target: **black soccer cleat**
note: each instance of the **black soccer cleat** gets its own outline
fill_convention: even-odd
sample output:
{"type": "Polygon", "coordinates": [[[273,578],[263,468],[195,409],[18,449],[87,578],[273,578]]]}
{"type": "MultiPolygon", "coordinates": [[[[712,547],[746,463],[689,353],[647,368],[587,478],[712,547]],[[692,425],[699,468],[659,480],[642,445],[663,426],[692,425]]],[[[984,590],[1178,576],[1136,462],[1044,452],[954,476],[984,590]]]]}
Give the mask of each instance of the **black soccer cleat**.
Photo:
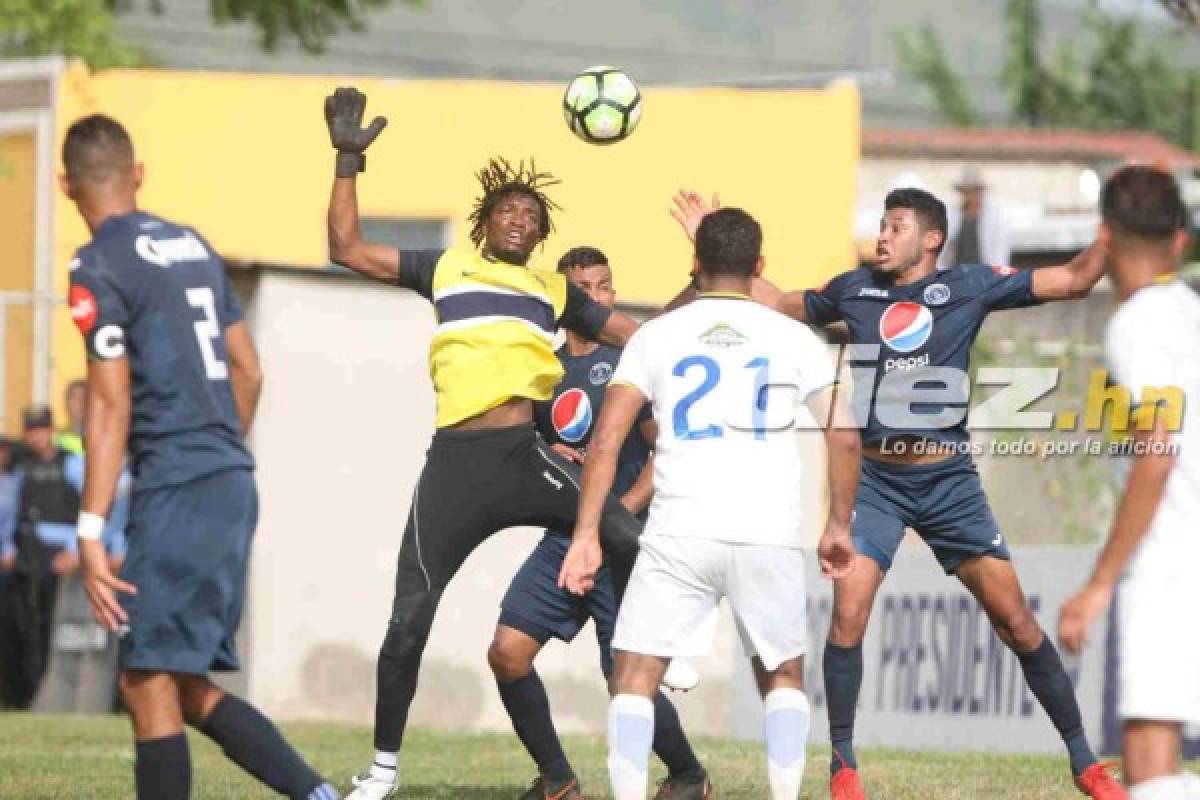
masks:
{"type": "Polygon", "coordinates": [[[583,800],[578,781],[574,776],[566,779],[553,779],[546,776],[540,776],[531,783],[530,789],[521,796],[520,800],[583,800]]]}
{"type": "Polygon", "coordinates": [[[690,782],[668,777],[660,783],[658,791],[655,796],[655,800],[710,800],[713,795],[713,786],[706,772],[698,781],[690,782]]]}

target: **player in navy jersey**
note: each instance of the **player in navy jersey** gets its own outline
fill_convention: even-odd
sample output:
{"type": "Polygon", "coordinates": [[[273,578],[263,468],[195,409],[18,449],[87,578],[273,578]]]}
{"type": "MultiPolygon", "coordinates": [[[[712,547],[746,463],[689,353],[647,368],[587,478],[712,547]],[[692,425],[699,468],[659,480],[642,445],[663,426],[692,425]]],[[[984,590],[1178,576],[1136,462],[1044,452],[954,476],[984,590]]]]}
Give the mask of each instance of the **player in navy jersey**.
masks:
{"type": "MultiPolygon", "coordinates": [[[[1104,273],[1105,249],[1097,243],[1064,265],[1022,271],[1005,265],[964,264],[939,273],[935,263],[947,237],[946,208],[934,195],[920,189],[897,189],[887,196],[876,248],[877,264],[842,273],[818,290],[781,292],[764,280],[755,285],[756,298],[795,318],[817,326],[844,321],[850,333],[847,357],[855,382],[854,398],[863,444],[862,472],[851,532],[857,554],[854,572],[835,582],[834,608],[823,664],[832,745],[831,792],[834,800],[865,798],[852,746],[853,726],[863,670],[862,643],[874,599],[907,528],[912,528],[924,539],[947,574],[955,575],[982,604],[1000,639],[1015,652],[1029,686],[1065,740],[1076,785],[1089,796],[1111,800],[1127,796],[1116,780],[1096,759],[1086,739],[1074,689],[1051,640],[1044,634],[1027,602],[966,445],[967,370],[971,346],[989,312],[1085,296],[1104,273]]],[[[710,204],[686,191],[677,197],[675,215],[691,237],[710,204]]],[[[686,302],[693,292],[687,289],[674,303],[686,302]]]]}
{"type": "Polygon", "coordinates": [[[136,793],[139,800],[183,800],[191,794],[191,768],[184,722],[215,740],[231,760],[280,793],[297,800],[332,800],[340,796],[292,750],[275,727],[253,707],[209,682],[208,672],[238,670],[235,636],[242,610],[249,553],[258,510],[252,459],[242,440],[253,419],[262,381],[258,359],[220,258],[195,230],[137,209],[136,195],[144,173],[125,128],[107,116],[95,115],[75,121],[64,138],[62,189],[74,202],[93,237],[70,264],[70,307],[87,349],[86,466],[78,533],[85,588],[98,621],[120,634],[120,690],[134,728],[136,793]],[[135,485],[128,531],[128,554],[119,578],[111,573],[101,537],[129,448],[135,485]]]}
{"type": "MultiPolygon", "coordinates": [[[[595,589],[581,598],[558,586],[557,581],[572,533],[549,529],[513,579],[502,601],[502,610],[488,656],[502,699],[519,737],[540,771],[524,800],[581,798],[578,782],[555,731],[546,692],[533,665],[537,654],[552,637],[569,643],[590,617],[594,622],[603,673],[608,678],[612,672],[611,642],[618,604],[608,569],[598,572],[595,589]]],[[[609,383],[620,358],[621,349],[601,344],[569,331],[557,354],[565,373],[550,399],[533,404],[536,428],[556,452],[581,465],[609,383]]],[[[660,691],[656,696],[654,746],[670,772],[657,796],[679,800],[702,800],[711,794],[711,786],[681,727],[678,714],[668,698],[660,691]]],[[[638,418],[637,429],[623,442],[612,492],[643,522],[654,489],[649,445],[656,439],[657,429],[648,404],[638,418]]],[[[611,270],[604,254],[594,247],[575,247],[563,255],[557,269],[603,307],[613,307],[615,300],[611,270]]]]}

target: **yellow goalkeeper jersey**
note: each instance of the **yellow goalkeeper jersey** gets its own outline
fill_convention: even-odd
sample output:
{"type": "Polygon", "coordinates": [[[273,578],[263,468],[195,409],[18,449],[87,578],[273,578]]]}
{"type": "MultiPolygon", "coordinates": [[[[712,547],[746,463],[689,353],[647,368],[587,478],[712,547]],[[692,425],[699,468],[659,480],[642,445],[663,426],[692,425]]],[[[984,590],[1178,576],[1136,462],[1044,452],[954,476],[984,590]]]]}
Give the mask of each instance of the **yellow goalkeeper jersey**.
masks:
{"type": "Polygon", "coordinates": [[[547,400],[564,373],[554,351],[555,332],[560,325],[595,339],[612,313],[556,272],[491,261],[472,251],[453,248],[445,250],[401,250],[398,285],[418,292],[433,302],[437,324],[429,349],[429,366],[437,401],[436,425],[440,428],[452,426],[516,398],[547,400]]]}

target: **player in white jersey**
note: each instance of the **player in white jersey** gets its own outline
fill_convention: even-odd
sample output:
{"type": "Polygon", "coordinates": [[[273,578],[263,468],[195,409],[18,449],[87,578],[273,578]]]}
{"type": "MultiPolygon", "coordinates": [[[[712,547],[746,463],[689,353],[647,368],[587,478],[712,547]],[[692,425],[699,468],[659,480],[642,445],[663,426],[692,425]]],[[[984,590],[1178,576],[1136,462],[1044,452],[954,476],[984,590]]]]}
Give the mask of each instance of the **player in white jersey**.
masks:
{"type": "Polygon", "coordinates": [[[653,695],[671,658],[698,655],[711,644],[720,598],[727,597],[764,698],[768,778],[773,800],[795,800],[801,785],[810,714],[802,679],[807,636],[804,558],[801,548],[803,466],[796,429],[808,412],[825,429],[830,487],[829,518],[818,550],[824,572],[839,577],[848,571],[854,552],[850,537],[851,514],[860,465],[859,438],[847,411],[835,400],[835,370],[828,351],[808,328],[749,299],[751,277],[762,273],[761,230],[754,218],[739,209],[724,209],[706,216],[695,235],[695,260],[701,292],[695,303],[650,321],[630,339],[612,379],[584,469],[578,519],[559,582],[578,594],[589,589],[601,560],[598,532],[601,505],[613,480],[618,452],[644,403],[651,402],[659,424],[654,471],[655,494],[630,584],[620,609],[613,641],[615,664],[609,719],[609,768],[615,800],[644,800],[653,727],[653,695]]]}
{"type": "Polygon", "coordinates": [[[1123,756],[1131,800],[1198,800],[1200,780],[1180,771],[1182,723],[1200,721],[1200,638],[1188,623],[1200,609],[1200,584],[1194,577],[1200,562],[1200,330],[1200,297],[1176,274],[1187,245],[1186,210],[1174,178],[1150,167],[1125,167],[1108,180],[1102,195],[1103,237],[1109,238],[1110,272],[1121,305],[1108,322],[1105,347],[1113,378],[1128,390],[1133,402],[1132,467],[1107,541],[1087,585],[1062,608],[1059,637],[1071,651],[1081,650],[1090,623],[1106,609],[1119,586],[1119,715],[1123,721],[1123,756]]]}

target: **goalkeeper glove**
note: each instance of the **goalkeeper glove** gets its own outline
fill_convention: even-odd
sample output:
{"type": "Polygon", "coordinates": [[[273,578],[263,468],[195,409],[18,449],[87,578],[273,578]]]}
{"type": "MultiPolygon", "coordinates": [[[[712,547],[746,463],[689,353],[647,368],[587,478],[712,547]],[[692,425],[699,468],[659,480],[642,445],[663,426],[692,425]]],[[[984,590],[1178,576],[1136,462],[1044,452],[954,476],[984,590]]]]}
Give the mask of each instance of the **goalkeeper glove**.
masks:
{"type": "Polygon", "coordinates": [[[341,87],[325,99],[324,111],[332,145],[337,150],[336,177],[352,177],[365,169],[365,151],[387,124],[386,117],[377,116],[367,128],[361,128],[367,98],[363,93],[352,87],[341,87]]]}

